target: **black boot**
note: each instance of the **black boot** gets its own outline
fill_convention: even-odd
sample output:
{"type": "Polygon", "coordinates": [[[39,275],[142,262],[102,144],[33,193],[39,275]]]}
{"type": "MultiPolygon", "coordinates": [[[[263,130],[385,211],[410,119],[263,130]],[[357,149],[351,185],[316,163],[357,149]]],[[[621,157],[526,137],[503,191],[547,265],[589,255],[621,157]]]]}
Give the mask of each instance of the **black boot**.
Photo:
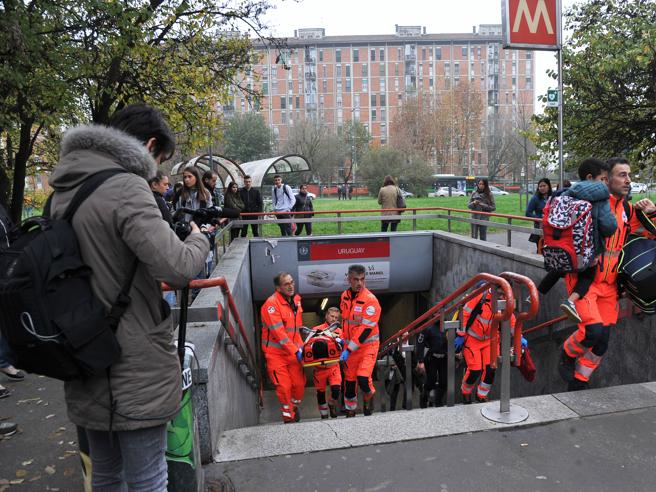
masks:
{"type": "Polygon", "coordinates": [[[374,408],[373,396],[371,399],[367,401],[365,400],[363,403],[363,413],[365,416],[369,416],[373,414],[373,406],[374,408]]]}
{"type": "Polygon", "coordinates": [[[329,409],[329,414],[331,418],[337,418],[338,415],[337,414],[336,406],[334,404],[330,404],[328,405],[329,409]]]}
{"type": "Polygon", "coordinates": [[[293,407],[294,411],[294,418],[295,422],[300,422],[301,418],[301,416],[299,408],[296,406],[293,407]]]}

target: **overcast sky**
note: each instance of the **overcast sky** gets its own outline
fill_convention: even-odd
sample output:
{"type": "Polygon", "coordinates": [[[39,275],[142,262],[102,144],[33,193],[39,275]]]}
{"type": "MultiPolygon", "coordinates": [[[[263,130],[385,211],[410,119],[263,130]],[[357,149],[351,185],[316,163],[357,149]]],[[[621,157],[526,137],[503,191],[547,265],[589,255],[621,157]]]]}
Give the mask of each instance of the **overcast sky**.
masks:
{"type": "MultiPolygon", "coordinates": [[[[324,27],[327,35],[379,34],[394,34],[396,25],[424,25],[428,33],[463,33],[472,32],[472,27],[482,24],[501,24],[501,0],[301,0],[270,0],[275,8],[271,9],[265,18],[275,36],[292,37],[296,28],[324,27]]],[[[546,89],[555,82],[547,78],[544,72],[548,69],[556,69],[557,65],[555,52],[536,52],[536,95],[546,93],[546,89]]],[[[563,9],[574,3],[574,0],[562,0],[563,9]]],[[[536,111],[542,111],[536,103],[536,111]]]]}

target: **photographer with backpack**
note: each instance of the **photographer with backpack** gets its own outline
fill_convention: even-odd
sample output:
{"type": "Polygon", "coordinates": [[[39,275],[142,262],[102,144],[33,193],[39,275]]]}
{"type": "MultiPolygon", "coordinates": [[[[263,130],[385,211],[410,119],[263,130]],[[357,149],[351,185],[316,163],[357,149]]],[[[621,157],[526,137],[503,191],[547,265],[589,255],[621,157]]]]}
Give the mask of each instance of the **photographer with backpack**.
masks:
{"type": "Polygon", "coordinates": [[[54,190],[50,211],[54,218],[61,217],[82,185],[103,171],[115,171],[84,202],[72,219],[82,258],[91,271],[90,282],[93,293],[109,312],[120,292],[126,291],[129,298],[124,315],[120,316],[115,336],[120,348],[120,357],[103,373],[65,381],[65,394],[69,419],[86,430],[90,446],[93,490],[133,490],[165,491],[167,482],[166,450],[166,424],[177,412],[181,397],[180,364],[173,341],[173,324],[170,310],[162,298],[161,282],[181,288],[201,270],[209,249],[209,241],[194,223],[190,234],[183,243],[164,220],[146,180],[156,175],[157,165],[171,156],[175,146],[174,137],[159,111],[144,104],[133,104],[113,114],[108,126],[85,125],[69,130],[63,138],[59,162],[49,181],[54,190]]]}

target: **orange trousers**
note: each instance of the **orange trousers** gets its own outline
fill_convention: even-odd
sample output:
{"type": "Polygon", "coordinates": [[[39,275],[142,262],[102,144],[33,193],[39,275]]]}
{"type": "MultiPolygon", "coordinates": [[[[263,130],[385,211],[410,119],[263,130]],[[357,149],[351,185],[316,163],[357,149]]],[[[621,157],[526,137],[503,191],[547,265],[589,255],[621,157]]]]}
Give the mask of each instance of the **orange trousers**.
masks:
{"type": "MultiPolygon", "coordinates": [[[[619,311],[617,289],[615,285],[602,282],[592,284],[586,295],[574,303],[582,320],[577,329],[564,343],[564,352],[571,358],[576,359],[574,377],[580,381],[587,382],[600,364],[608,347],[611,326],[617,322],[619,311]]],[[[567,275],[566,281],[568,292],[572,292],[577,277],[567,275]]]]}
{"type": "Polygon", "coordinates": [[[294,408],[300,405],[304,392],[306,380],[302,365],[298,361],[294,355],[284,354],[265,353],[267,371],[271,380],[275,386],[276,393],[281,406],[281,411],[282,417],[285,422],[293,421],[295,416],[294,408]]]}
{"type": "Polygon", "coordinates": [[[325,392],[327,386],[340,386],[342,381],[339,364],[332,364],[334,365],[319,367],[315,368],[313,376],[314,385],[317,391],[325,392]]]}
{"type": "Polygon", "coordinates": [[[344,364],[344,378],[347,384],[350,382],[355,386],[355,395],[352,396],[345,393],[345,407],[349,410],[354,410],[357,406],[357,381],[359,377],[368,379],[368,385],[370,392],[364,395],[365,400],[369,400],[373,397],[375,390],[371,376],[375,367],[378,353],[379,343],[372,343],[361,346],[355,351],[350,354],[348,359],[344,364]]]}
{"type": "Polygon", "coordinates": [[[476,385],[476,380],[479,379],[477,394],[478,398],[484,398],[488,395],[493,383],[493,373],[487,374],[487,369],[490,364],[490,348],[491,340],[478,340],[468,335],[463,348],[463,353],[467,366],[461,385],[461,393],[465,396],[470,395],[476,385]],[[472,374],[474,372],[480,372],[480,375],[472,374]]]}

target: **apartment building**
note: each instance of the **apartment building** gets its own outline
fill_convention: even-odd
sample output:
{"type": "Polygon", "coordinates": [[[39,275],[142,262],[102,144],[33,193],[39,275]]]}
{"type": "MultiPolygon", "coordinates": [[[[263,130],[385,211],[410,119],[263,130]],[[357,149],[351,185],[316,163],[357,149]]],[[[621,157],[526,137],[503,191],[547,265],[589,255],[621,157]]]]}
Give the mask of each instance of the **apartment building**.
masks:
{"type": "Polygon", "coordinates": [[[323,28],[307,28],[294,31],[294,37],[287,39],[285,49],[273,49],[260,43],[254,44],[259,59],[244,76],[244,83],[262,93],[260,98],[250,99],[238,91],[231,92],[232,100],[224,109],[228,112],[260,111],[280,143],[284,142],[291,126],[302,118],[318,118],[330,128],[337,129],[349,120],[357,120],[363,123],[371,134],[374,145],[386,145],[390,138],[390,128],[396,113],[407,98],[428,94],[438,98],[465,79],[480,96],[485,109],[481,128],[473,138],[469,171],[483,174],[487,161],[485,137],[493,115],[501,113],[510,114],[519,111],[530,116],[533,112],[535,67],[532,52],[524,50],[504,50],[501,45],[501,25],[474,26],[471,33],[428,34],[421,26],[396,26],[394,34],[372,35],[327,36],[323,28]]]}

